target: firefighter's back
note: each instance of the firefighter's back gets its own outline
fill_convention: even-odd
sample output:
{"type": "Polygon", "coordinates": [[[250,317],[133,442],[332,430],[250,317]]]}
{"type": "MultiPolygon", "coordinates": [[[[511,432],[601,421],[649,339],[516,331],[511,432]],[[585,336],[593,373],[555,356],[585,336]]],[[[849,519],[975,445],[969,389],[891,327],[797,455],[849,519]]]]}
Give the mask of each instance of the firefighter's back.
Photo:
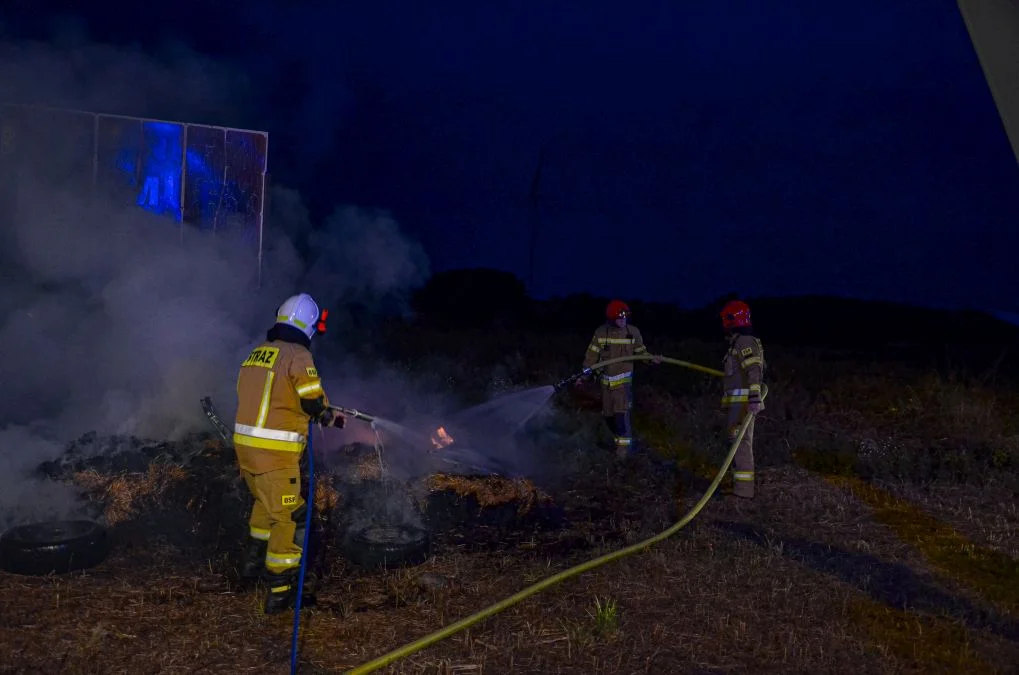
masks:
{"type": "Polygon", "coordinates": [[[258,345],[242,363],[238,374],[237,387],[238,402],[235,425],[234,442],[241,467],[253,473],[260,473],[284,467],[298,460],[304,448],[309,417],[302,409],[299,396],[292,381],[291,374],[296,366],[311,362],[308,350],[301,345],[279,340],[258,345]]]}

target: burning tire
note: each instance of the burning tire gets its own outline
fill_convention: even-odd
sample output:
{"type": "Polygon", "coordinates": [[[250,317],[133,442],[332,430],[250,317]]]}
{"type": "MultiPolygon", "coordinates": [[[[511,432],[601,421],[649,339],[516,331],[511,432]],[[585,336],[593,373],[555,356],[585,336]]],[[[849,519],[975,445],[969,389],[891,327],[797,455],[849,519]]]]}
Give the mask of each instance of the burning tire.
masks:
{"type": "Polygon", "coordinates": [[[84,520],[44,522],[24,525],[9,529],[0,536],[0,569],[17,574],[34,575],[61,574],[91,568],[103,561],[109,553],[110,542],[106,528],[95,522],[84,520]]]}
{"type": "Polygon", "coordinates": [[[421,564],[428,558],[430,551],[430,536],[426,530],[407,525],[376,524],[356,531],[346,539],[343,546],[345,557],[352,562],[362,567],[371,568],[421,564]]]}

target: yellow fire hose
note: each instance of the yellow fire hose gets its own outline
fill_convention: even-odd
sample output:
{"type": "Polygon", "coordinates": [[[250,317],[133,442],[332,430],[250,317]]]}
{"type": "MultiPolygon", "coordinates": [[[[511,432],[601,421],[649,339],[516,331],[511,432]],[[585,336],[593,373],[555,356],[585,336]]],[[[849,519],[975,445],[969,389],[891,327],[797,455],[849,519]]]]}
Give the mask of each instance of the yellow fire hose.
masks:
{"type": "MultiPolygon", "coordinates": [[[[729,467],[753,417],[748,413],[740,425],[726,457],[708,489],[692,509],[677,522],[662,532],[645,540],[572,567],[531,585],[508,597],[448,626],[391,651],[373,660],[347,671],[348,675],[369,673],[426,648],[509,608],[547,588],[592,569],[639,552],[673,535],[692,521],[699,513],[714,494],[729,467]]],[[[686,367],[719,376],[723,376],[723,372],[676,359],[662,356],[660,362],[686,367]]],[[[592,370],[600,369],[611,364],[629,361],[646,361],[655,358],[650,354],[605,360],[593,366],[592,370]]],[[[762,387],[762,401],[767,395],[767,385],[762,387]]]]}

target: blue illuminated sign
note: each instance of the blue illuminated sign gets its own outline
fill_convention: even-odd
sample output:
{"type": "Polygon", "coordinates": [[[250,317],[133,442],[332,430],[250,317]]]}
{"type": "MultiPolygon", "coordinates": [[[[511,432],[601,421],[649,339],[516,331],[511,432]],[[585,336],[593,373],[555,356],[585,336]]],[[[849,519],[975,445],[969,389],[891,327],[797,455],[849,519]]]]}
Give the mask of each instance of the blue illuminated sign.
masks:
{"type": "Polygon", "coordinates": [[[181,210],[183,150],[183,126],[179,124],[160,122],[143,122],[142,127],[143,140],[140,161],[140,189],[135,200],[137,205],[156,214],[173,216],[175,220],[180,220],[182,216],[181,210]]]}

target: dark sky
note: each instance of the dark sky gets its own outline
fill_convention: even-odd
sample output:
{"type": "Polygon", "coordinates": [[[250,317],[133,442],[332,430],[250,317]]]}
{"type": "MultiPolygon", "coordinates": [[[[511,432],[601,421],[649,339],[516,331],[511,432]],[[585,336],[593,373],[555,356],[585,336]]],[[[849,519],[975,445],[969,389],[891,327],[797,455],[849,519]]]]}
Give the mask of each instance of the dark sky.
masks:
{"type": "MultiPolygon", "coordinates": [[[[129,11],[102,2],[84,18],[93,39],[135,41],[172,37],[217,57],[233,59],[258,76],[266,102],[245,121],[269,130],[273,179],[298,188],[318,205],[339,202],[389,209],[406,231],[424,243],[434,270],[487,265],[528,277],[531,182],[542,150],[545,156],[537,223],[536,296],[586,291],[699,305],[733,289],[747,295],[827,293],[937,305],[1016,308],[1014,262],[1019,246],[1019,170],[954,0],[640,2],[501,2],[391,3],[261,2],[164,5],[162,24],[143,19],[159,6],[135,2],[129,11]],[[222,4],[243,7],[241,16],[207,7],[222,4]]],[[[38,3],[25,4],[39,30],[46,27],[38,3]]]]}

